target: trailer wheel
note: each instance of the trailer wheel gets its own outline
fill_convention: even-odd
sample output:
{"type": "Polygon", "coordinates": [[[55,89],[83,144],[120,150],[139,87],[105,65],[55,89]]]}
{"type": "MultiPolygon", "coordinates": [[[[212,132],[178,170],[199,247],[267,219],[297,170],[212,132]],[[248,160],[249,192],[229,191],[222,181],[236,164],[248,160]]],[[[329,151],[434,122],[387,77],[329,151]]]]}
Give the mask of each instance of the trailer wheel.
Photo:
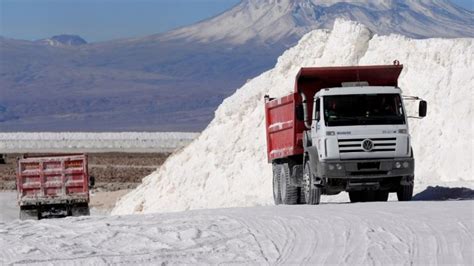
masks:
{"type": "Polygon", "coordinates": [[[20,220],[39,220],[39,213],[37,208],[26,207],[22,206],[21,208],[20,206],[20,212],[19,216],[20,220]]]}
{"type": "Polygon", "coordinates": [[[317,187],[313,185],[311,168],[309,162],[307,161],[304,166],[303,173],[303,189],[305,197],[305,203],[311,205],[316,205],[320,203],[321,193],[321,188],[317,187]]]}
{"type": "Polygon", "coordinates": [[[412,199],[413,193],[413,185],[400,185],[400,186],[397,191],[397,195],[398,201],[409,201],[412,199]]]}
{"type": "Polygon", "coordinates": [[[71,216],[75,217],[82,216],[89,216],[90,214],[90,212],[88,204],[87,203],[85,204],[79,204],[72,206],[71,211],[71,216]]]}
{"type": "Polygon", "coordinates": [[[281,167],[279,164],[275,163],[274,162],[272,166],[273,178],[273,196],[275,205],[278,205],[282,203],[281,192],[280,178],[281,172],[281,167]]]}
{"type": "Polygon", "coordinates": [[[281,199],[283,204],[294,205],[292,204],[297,204],[298,198],[298,187],[292,185],[291,182],[290,178],[291,178],[289,165],[288,163],[284,163],[280,165],[280,181],[281,199]]]}

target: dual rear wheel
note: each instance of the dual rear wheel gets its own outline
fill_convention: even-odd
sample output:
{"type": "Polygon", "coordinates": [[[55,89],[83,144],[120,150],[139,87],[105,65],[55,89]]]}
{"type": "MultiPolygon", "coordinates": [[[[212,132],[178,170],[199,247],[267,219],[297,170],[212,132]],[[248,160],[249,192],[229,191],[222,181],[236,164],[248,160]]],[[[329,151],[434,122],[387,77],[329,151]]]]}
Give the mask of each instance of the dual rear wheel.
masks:
{"type": "Polygon", "coordinates": [[[306,163],[303,172],[303,187],[298,187],[291,183],[291,175],[289,163],[283,163],[279,164],[273,163],[273,196],[275,205],[284,204],[290,205],[299,204],[304,204],[315,205],[320,203],[321,191],[319,187],[314,186],[311,176],[311,170],[309,167],[309,163],[306,163]]]}
{"type": "Polygon", "coordinates": [[[298,203],[299,195],[299,188],[291,184],[291,178],[290,167],[288,163],[284,163],[280,164],[273,164],[273,193],[274,201],[276,205],[283,204],[293,205],[298,203]]]}

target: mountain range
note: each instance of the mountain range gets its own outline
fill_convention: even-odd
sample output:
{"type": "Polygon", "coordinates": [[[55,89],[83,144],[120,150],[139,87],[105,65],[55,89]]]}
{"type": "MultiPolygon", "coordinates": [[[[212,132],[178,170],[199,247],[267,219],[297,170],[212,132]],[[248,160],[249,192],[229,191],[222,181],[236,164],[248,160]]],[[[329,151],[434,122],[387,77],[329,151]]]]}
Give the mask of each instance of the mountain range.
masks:
{"type": "Polygon", "coordinates": [[[294,44],[306,33],[314,29],[330,29],[336,18],[343,18],[360,22],[369,27],[374,33],[384,35],[394,33],[414,38],[442,37],[447,38],[474,37],[474,12],[460,8],[444,0],[427,0],[411,1],[389,0],[373,1],[361,0],[244,0],[229,10],[211,18],[192,25],[161,34],[96,43],[88,43],[77,35],[60,35],[37,41],[27,41],[0,37],[0,131],[199,131],[206,127],[220,102],[250,78],[272,67],[281,53],[294,44]]]}
{"type": "Polygon", "coordinates": [[[42,39],[36,42],[52,46],[58,46],[62,47],[67,46],[78,46],[83,45],[88,43],[84,40],[84,39],[77,35],[63,34],[59,35],[56,35],[46,39],[42,39]]]}

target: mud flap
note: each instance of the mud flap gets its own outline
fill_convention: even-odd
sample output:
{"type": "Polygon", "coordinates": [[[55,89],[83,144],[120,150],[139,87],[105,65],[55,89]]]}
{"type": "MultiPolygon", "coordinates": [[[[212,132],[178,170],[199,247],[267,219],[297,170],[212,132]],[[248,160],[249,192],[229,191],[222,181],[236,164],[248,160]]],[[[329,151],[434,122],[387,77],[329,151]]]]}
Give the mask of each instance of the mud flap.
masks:
{"type": "Polygon", "coordinates": [[[89,207],[87,203],[83,204],[76,204],[71,207],[71,214],[73,217],[84,216],[89,216],[90,214],[90,212],[89,207]]]}
{"type": "Polygon", "coordinates": [[[19,216],[20,220],[39,220],[39,214],[38,210],[36,206],[21,206],[19,216]]]}

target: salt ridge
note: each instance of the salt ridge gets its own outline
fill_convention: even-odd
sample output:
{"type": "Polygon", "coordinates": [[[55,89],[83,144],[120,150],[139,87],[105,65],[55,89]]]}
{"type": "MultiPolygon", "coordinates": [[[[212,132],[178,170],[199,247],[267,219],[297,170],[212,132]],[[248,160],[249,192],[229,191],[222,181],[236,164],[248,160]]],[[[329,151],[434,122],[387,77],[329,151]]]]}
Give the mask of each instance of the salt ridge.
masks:
{"type": "MultiPolygon", "coordinates": [[[[140,186],[120,200],[112,213],[121,214],[162,212],[204,208],[266,205],[272,204],[271,165],[267,163],[263,99],[265,93],[277,98],[293,91],[294,78],[301,66],[319,66],[391,64],[395,58],[405,65],[398,83],[406,95],[418,95],[429,102],[429,116],[422,120],[410,120],[410,128],[416,161],[416,179],[415,190],[419,192],[431,184],[446,185],[452,184],[472,186],[474,179],[472,173],[473,158],[472,153],[472,104],[473,96],[471,88],[474,83],[474,39],[434,39],[416,40],[397,35],[383,36],[373,36],[366,26],[350,21],[337,20],[332,31],[316,30],[305,35],[296,46],[288,50],[279,58],[275,68],[251,80],[222,103],[216,112],[213,120],[203,133],[187,147],[169,158],[160,169],[145,178],[140,186]]],[[[329,196],[326,200],[339,200],[347,194],[342,192],[339,197],[329,196]]]]}

